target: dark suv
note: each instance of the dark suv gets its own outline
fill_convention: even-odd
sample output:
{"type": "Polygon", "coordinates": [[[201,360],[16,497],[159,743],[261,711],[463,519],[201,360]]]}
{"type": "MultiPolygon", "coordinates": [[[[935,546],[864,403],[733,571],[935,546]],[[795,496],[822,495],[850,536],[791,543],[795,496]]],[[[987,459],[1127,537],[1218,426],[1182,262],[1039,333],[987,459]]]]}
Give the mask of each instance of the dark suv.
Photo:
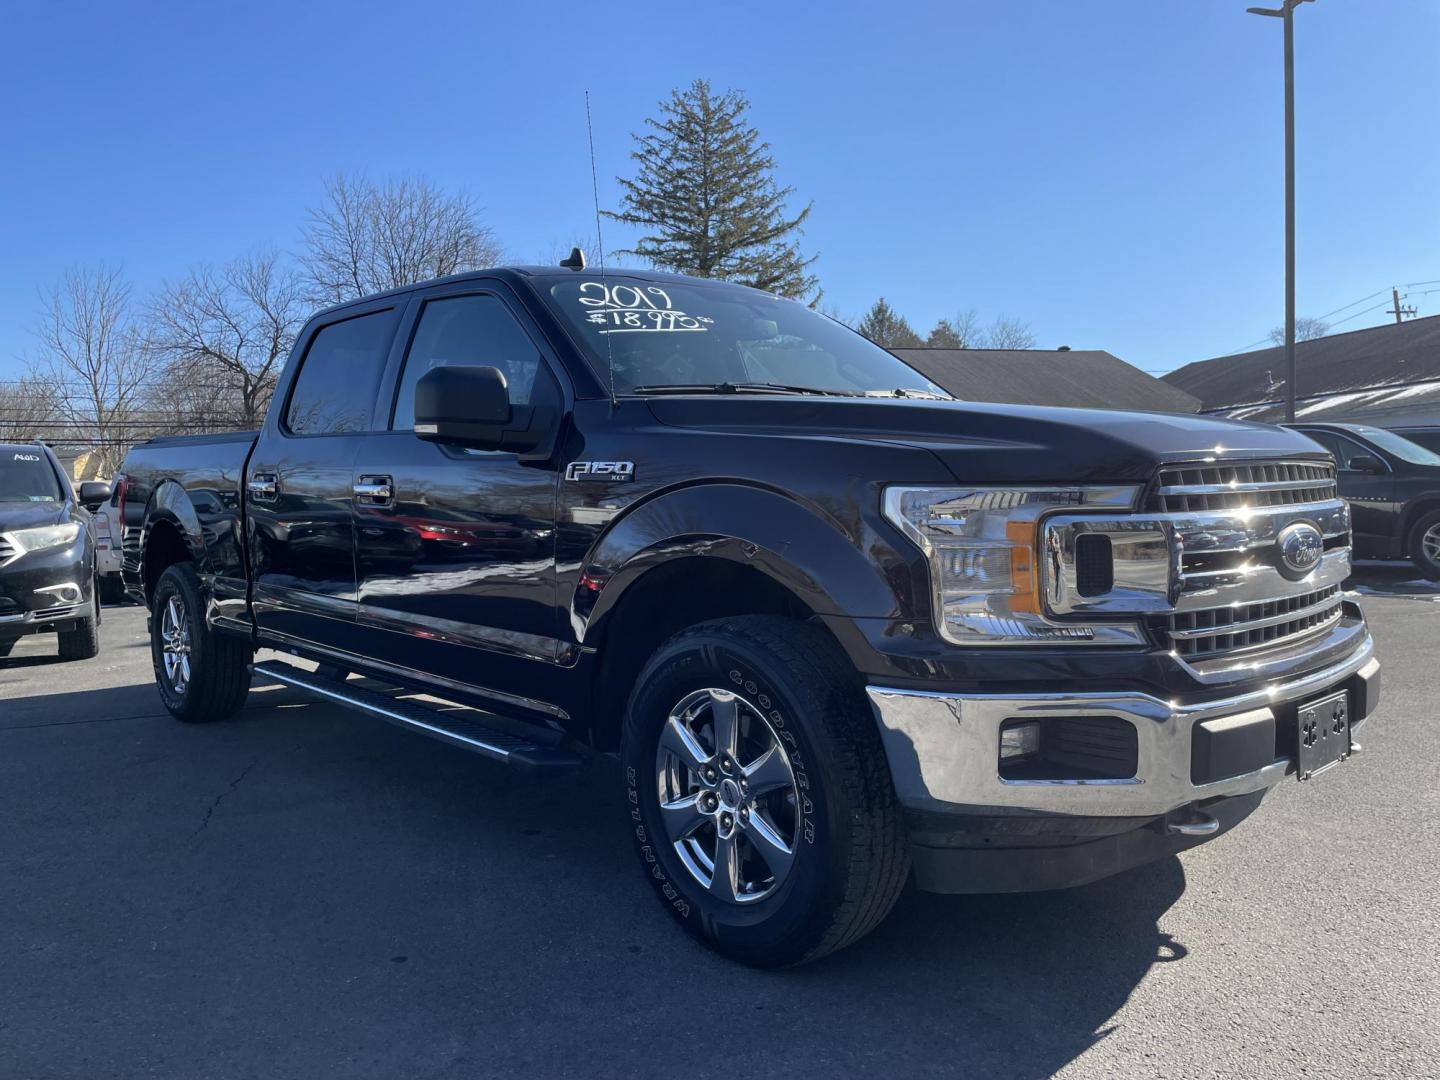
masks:
{"type": "Polygon", "coordinates": [[[1351,505],[1354,552],[1357,557],[1384,559],[1409,558],[1430,580],[1440,580],[1440,454],[1392,431],[1363,425],[1339,423],[1294,424],[1296,428],[1329,450],[1337,463],[1340,495],[1351,505]]]}
{"type": "Polygon", "coordinates": [[[0,444],[0,657],[6,656],[20,637],[32,633],[58,633],[61,660],[87,659],[98,654],[98,608],[94,545],[87,508],[98,507],[109,495],[108,484],[84,482],[77,498],[59,461],[46,445],[30,444],[0,444]]]}

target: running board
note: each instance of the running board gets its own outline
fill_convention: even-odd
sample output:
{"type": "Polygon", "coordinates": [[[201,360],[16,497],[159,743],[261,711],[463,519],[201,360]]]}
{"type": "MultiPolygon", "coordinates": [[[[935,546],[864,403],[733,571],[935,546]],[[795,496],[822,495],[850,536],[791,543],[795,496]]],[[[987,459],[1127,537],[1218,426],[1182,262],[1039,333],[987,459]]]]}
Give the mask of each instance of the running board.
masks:
{"type": "Polygon", "coordinates": [[[563,748],[548,746],[489,726],[476,717],[484,715],[469,709],[442,710],[426,704],[397,698],[319,673],[307,671],[279,661],[267,661],[254,665],[254,673],[303,690],[352,709],[367,713],[512,766],[534,771],[570,771],[579,768],[583,761],[579,754],[563,748]]]}

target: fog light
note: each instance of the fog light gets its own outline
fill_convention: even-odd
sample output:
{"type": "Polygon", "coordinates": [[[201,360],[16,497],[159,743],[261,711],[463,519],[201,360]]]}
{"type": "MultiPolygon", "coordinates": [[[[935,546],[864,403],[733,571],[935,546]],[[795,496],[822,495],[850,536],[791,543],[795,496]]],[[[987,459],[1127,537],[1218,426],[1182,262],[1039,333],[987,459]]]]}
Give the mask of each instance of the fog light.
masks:
{"type": "Polygon", "coordinates": [[[52,594],[57,602],[64,604],[74,604],[79,603],[82,597],[82,592],[79,586],[72,583],[40,588],[34,591],[41,594],[52,594]]]}
{"type": "Polygon", "coordinates": [[[1038,721],[1034,721],[1008,725],[1001,730],[1000,741],[1000,760],[1012,760],[1027,757],[1038,753],[1040,744],[1040,725],[1038,721]]]}

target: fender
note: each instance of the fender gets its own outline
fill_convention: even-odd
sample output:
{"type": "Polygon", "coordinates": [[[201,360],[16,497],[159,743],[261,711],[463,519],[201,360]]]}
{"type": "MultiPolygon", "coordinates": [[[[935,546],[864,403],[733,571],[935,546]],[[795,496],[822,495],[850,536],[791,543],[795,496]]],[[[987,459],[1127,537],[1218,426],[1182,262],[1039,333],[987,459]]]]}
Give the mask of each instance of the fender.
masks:
{"type": "Polygon", "coordinates": [[[197,513],[187,491],[175,480],[164,480],[155,489],[146,508],[140,542],[142,583],[147,590],[153,583],[143,581],[145,564],[144,557],[155,525],[164,522],[176,527],[203,581],[214,575],[197,513]]]}
{"type": "Polygon", "coordinates": [[[756,568],[793,593],[817,614],[893,617],[912,607],[912,574],[892,572],[897,564],[912,561],[861,519],[852,524],[857,536],[849,537],[841,524],[821,511],[767,488],[731,482],[692,485],[655,495],[616,520],[585,557],[568,609],[573,630],[581,645],[603,633],[603,622],[629,585],[650,569],[679,557],[698,555],[726,559],[756,568]]]}

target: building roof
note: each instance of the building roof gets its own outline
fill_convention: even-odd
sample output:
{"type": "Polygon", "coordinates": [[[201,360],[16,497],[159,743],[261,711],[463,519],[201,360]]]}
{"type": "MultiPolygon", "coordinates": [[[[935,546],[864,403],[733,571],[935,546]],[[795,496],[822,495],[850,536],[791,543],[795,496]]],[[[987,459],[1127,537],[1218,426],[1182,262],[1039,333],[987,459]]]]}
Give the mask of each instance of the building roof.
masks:
{"type": "MultiPolygon", "coordinates": [[[[1296,399],[1323,399],[1386,389],[1397,394],[1403,389],[1440,380],[1440,315],[1316,338],[1296,344],[1296,399]]],[[[1243,407],[1256,407],[1253,419],[1268,419],[1266,407],[1282,402],[1285,395],[1285,349],[1276,347],[1189,363],[1163,377],[1165,382],[1200,398],[1204,410],[1233,412],[1243,407]]],[[[1356,398],[1348,398],[1335,407],[1361,404],[1356,398]]]]}
{"type": "Polygon", "coordinates": [[[1015,350],[922,348],[891,350],[954,396],[969,400],[1017,404],[1173,412],[1196,412],[1200,401],[1187,392],[1151,376],[1103,350],[1015,350]]]}

